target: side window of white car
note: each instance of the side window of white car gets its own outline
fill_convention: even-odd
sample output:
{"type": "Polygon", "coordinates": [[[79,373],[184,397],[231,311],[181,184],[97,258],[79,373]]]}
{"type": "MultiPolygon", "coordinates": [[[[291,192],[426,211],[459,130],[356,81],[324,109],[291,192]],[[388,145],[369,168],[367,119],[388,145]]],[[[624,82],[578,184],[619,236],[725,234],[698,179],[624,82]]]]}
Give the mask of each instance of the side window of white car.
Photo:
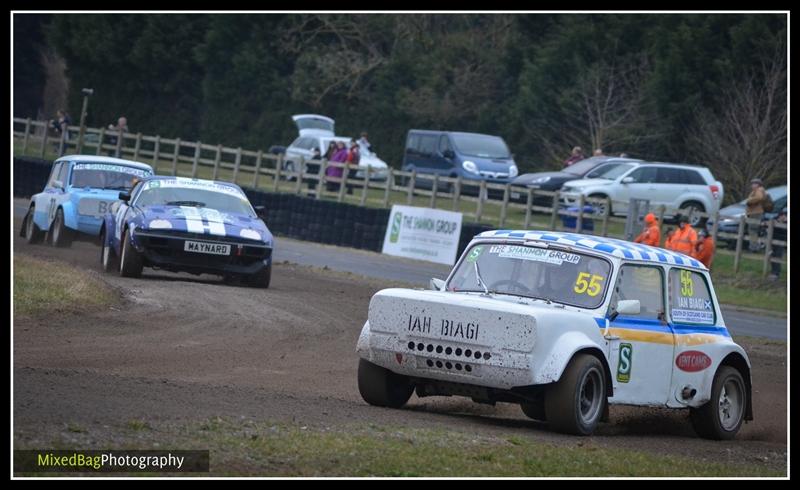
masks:
{"type": "Polygon", "coordinates": [[[673,323],[684,324],[693,324],[712,325],[716,324],[715,311],[710,290],[704,275],[698,272],[679,268],[671,268],[669,275],[669,300],[670,316],[673,323]]]}
{"type": "Polygon", "coordinates": [[[627,264],[621,267],[613,293],[610,308],[615,309],[619,300],[640,300],[640,313],[634,317],[652,320],[665,320],[664,309],[663,272],[660,267],[627,264]]]}

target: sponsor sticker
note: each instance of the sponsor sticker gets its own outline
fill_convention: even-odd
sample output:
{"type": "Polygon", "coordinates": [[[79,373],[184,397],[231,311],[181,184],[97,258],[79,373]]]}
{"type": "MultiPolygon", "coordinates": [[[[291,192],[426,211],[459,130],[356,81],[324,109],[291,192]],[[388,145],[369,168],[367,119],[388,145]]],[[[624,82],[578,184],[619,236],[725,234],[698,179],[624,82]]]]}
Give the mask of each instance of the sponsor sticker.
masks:
{"type": "Polygon", "coordinates": [[[679,308],[677,309],[673,308],[671,314],[673,321],[681,323],[713,324],[714,324],[714,315],[713,311],[705,310],[683,309],[679,308]]]}
{"type": "Polygon", "coordinates": [[[202,189],[227,194],[238,197],[246,201],[246,196],[238,189],[231,186],[216,183],[183,178],[176,178],[172,179],[164,179],[152,180],[147,183],[146,189],[160,188],[177,188],[202,189]]]}
{"type": "Polygon", "coordinates": [[[477,246],[472,249],[472,250],[469,255],[468,255],[466,260],[469,262],[476,262],[480,256],[483,250],[483,246],[477,246]]]}
{"type": "Polygon", "coordinates": [[[147,170],[120,165],[97,163],[79,163],[74,165],[73,170],[84,170],[107,171],[122,173],[143,177],[147,176],[151,173],[147,170]]]}
{"type": "Polygon", "coordinates": [[[694,350],[686,351],[677,356],[675,363],[678,368],[679,369],[686,372],[699,372],[711,366],[712,362],[711,358],[709,356],[702,352],[694,350]]]}
{"type": "Polygon", "coordinates": [[[632,366],[632,354],[633,348],[630,343],[621,343],[619,349],[619,355],[617,375],[617,381],[624,383],[629,383],[632,366]]]}
{"type": "Polygon", "coordinates": [[[581,259],[580,255],[555,250],[551,250],[533,247],[512,245],[492,245],[489,250],[489,253],[497,255],[502,258],[508,258],[524,260],[529,260],[548,263],[556,265],[561,265],[565,262],[573,264],[578,264],[581,259]]]}

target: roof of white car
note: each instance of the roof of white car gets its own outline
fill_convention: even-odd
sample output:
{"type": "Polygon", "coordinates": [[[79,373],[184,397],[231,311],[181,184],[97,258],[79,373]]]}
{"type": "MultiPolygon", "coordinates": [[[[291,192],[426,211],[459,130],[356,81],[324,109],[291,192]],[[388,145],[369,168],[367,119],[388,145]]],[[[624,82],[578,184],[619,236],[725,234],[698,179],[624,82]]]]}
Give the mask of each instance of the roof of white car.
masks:
{"type": "Polygon", "coordinates": [[[531,230],[491,230],[479,234],[475,238],[512,238],[555,243],[589,250],[618,258],[663,264],[683,265],[705,270],[706,268],[702,263],[684,254],[656,247],[610,238],[575,233],[531,230]]]}
{"type": "Polygon", "coordinates": [[[124,165],[152,171],[152,166],[139,162],[121,159],[113,157],[92,155],[68,155],[59,158],[55,161],[75,161],[97,163],[103,163],[124,165]]]}

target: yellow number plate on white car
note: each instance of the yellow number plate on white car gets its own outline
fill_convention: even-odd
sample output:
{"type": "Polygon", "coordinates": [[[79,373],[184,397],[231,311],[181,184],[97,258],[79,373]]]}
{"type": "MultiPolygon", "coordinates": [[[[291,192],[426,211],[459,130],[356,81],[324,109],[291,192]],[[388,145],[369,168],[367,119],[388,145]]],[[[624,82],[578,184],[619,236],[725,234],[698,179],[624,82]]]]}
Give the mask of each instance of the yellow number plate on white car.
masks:
{"type": "Polygon", "coordinates": [[[185,241],[184,251],[190,252],[219,255],[230,255],[230,245],[226,244],[212,243],[207,242],[185,241]]]}

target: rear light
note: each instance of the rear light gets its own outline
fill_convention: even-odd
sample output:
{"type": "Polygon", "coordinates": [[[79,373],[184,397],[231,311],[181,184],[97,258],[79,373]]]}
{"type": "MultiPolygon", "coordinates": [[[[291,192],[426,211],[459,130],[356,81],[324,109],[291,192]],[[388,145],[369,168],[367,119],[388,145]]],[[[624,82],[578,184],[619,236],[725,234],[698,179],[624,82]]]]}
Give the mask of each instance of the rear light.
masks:
{"type": "Polygon", "coordinates": [[[715,199],[719,199],[720,195],[720,187],[716,185],[710,185],[709,187],[711,191],[714,198],[715,199]]]}

